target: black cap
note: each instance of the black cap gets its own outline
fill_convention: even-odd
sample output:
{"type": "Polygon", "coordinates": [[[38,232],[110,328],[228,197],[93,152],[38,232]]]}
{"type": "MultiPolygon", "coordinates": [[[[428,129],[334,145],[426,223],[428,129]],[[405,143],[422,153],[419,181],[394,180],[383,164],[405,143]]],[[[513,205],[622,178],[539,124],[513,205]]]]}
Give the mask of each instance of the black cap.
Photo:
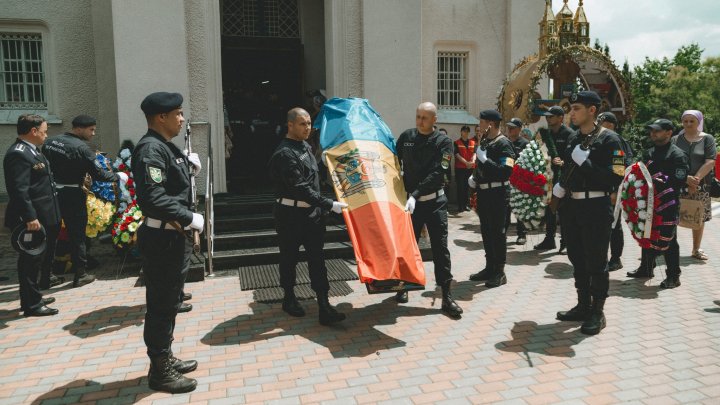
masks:
{"type": "Polygon", "coordinates": [[[553,106],[548,109],[545,115],[548,116],[564,116],[565,114],[565,110],[560,106],[555,105],[557,106],[553,106]]]}
{"type": "Polygon", "coordinates": [[[146,115],[152,115],[166,113],[181,107],[183,102],[183,98],[181,94],[177,93],[160,92],[156,92],[147,96],[142,102],[140,107],[145,114],[146,115]]]}
{"type": "Polygon", "coordinates": [[[77,115],[72,121],[72,127],[75,128],[83,128],[90,127],[96,125],[96,120],[94,117],[87,115],[77,115]]]}
{"type": "Polygon", "coordinates": [[[11,235],[11,244],[15,250],[32,256],[36,256],[40,255],[45,251],[47,243],[47,238],[45,230],[41,225],[39,230],[35,231],[28,231],[25,224],[21,224],[15,227],[11,235]]]}
{"type": "Polygon", "coordinates": [[[660,130],[668,130],[672,131],[675,129],[673,124],[670,120],[666,119],[657,119],[650,124],[645,127],[649,129],[660,130]]]}
{"type": "Polygon", "coordinates": [[[619,123],[614,113],[610,112],[602,112],[598,117],[598,122],[600,123],[606,121],[611,123],[618,127],[619,123]]]}
{"type": "Polygon", "coordinates": [[[523,126],[523,122],[518,118],[515,117],[505,124],[509,127],[517,128],[521,128],[523,126]]]}
{"type": "Polygon", "coordinates": [[[578,103],[586,105],[592,105],[599,106],[602,100],[596,92],[592,91],[581,91],[571,95],[570,99],[570,103],[578,103]]]}
{"type": "Polygon", "coordinates": [[[488,121],[492,121],[499,122],[503,119],[502,118],[500,114],[497,110],[484,110],[479,113],[479,118],[488,121]]]}

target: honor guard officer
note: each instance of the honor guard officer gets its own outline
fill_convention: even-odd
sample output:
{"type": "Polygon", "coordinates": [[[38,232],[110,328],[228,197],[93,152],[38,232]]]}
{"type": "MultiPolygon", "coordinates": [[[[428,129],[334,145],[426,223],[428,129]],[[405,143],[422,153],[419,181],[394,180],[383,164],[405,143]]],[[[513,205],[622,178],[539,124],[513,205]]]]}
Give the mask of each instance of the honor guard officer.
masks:
{"type": "MultiPolygon", "coordinates": [[[[660,173],[667,177],[667,186],[673,189],[670,200],[679,201],[681,190],[685,187],[689,170],[689,160],[685,152],[670,141],[673,135],[674,127],[671,121],[664,119],[658,119],[646,127],[650,132],[650,137],[654,145],[643,153],[642,161],[646,164],[651,176],[660,173]]],[[[673,224],[669,233],[661,233],[661,237],[672,237],[667,250],[663,251],[648,248],[642,250],[640,267],[635,271],[626,273],[630,278],[652,278],[654,274],[655,257],[663,253],[665,258],[667,278],[660,284],[661,288],[675,288],[681,285],[679,278],[681,271],[679,261],[679,247],[676,233],[679,211],[676,203],[664,209],[660,213],[665,224],[673,224]]]]}
{"type": "MultiPolygon", "coordinates": [[[[416,111],[416,128],[406,130],[399,137],[397,143],[397,155],[401,163],[404,188],[409,194],[405,209],[410,213],[415,237],[419,239],[423,226],[427,227],[430,239],[436,283],[442,290],[442,303],[441,310],[451,317],[459,318],[463,312],[451,296],[451,287],[452,279],[450,254],[447,242],[448,233],[447,206],[448,200],[443,189],[444,175],[450,164],[453,153],[453,143],[448,137],[435,130],[433,126],[437,120],[437,108],[433,103],[425,102],[419,105],[416,111]]],[[[401,291],[396,296],[396,301],[403,303],[408,301],[408,291],[401,291]]]]}
{"type": "Polygon", "coordinates": [[[105,170],[96,159],[96,155],[87,144],[95,135],[96,119],[87,115],[79,115],[73,119],[71,132],[51,137],[44,143],[43,152],[49,161],[51,166],[55,168],[55,177],[57,184],[60,209],[69,239],[71,258],[75,275],[72,286],[77,287],[88,284],[94,281],[95,277],[87,273],[86,240],[86,228],[88,220],[86,204],[86,195],[82,188],[87,173],[96,181],[110,182],[117,181],[123,183],[127,181],[126,173],[114,173],[110,170],[105,170]]]}
{"type": "Polygon", "coordinates": [[[45,306],[55,301],[55,298],[43,298],[37,282],[39,269],[41,272],[41,286],[49,284],[51,264],[60,223],[60,211],[52,172],[49,164],[39,149],[47,137],[47,121],[39,115],[22,115],[18,118],[17,127],[18,137],[5,154],[3,164],[6,187],[9,199],[5,215],[5,227],[16,230],[10,240],[19,252],[18,267],[20,302],[25,316],[44,316],[57,314],[58,310],[45,306]],[[23,244],[41,236],[44,230],[45,236],[45,250],[39,244],[36,249],[26,249],[23,244]]]}
{"type": "Polygon", "coordinates": [[[457,196],[458,212],[470,211],[468,206],[469,200],[469,189],[467,179],[470,177],[475,166],[475,153],[476,143],[474,138],[469,138],[470,128],[464,125],[461,129],[461,135],[459,139],[454,142],[455,168],[455,176],[457,192],[457,196]]]}
{"type": "MultiPolygon", "coordinates": [[[[519,118],[513,118],[506,123],[507,131],[507,138],[511,141],[516,158],[518,158],[523,149],[529,144],[528,139],[521,135],[522,128],[524,124],[519,118]]],[[[517,221],[516,226],[517,235],[516,244],[519,245],[524,245],[526,242],[526,230],[525,226],[521,221],[517,221]]],[[[509,228],[511,223],[511,210],[508,208],[506,215],[507,228],[509,228]]]]}
{"type": "Polygon", "coordinates": [[[471,281],[487,281],[485,287],[494,288],[508,283],[504,270],[506,261],[507,245],[506,234],[508,225],[506,221],[510,197],[509,180],[514,165],[515,155],[513,146],[509,139],[500,132],[499,126],[502,118],[499,112],[495,110],[485,110],[480,113],[480,125],[483,136],[476,153],[477,166],[473,175],[469,180],[469,186],[477,191],[477,211],[480,221],[482,238],[486,257],[486,268],[470,276],[471,281]]]}
{"type": "MultiPolygon", "coordinates": [[[[622,221],[618,220],[613,226],[611,233],[610,246],[610,259],[608,263],[608,271],[612,272],[623,268],[621,258],[624,245],[624,241],[622,225],[622,221]]],[[[619,123],[616,116],[611,112],[603,112],[598,117],[598,123],[604,127],[615,132],[619,137],[624,155],[626,167],[632,165],[634,158],[634,153],[631,146],[622,136],[619,130],[619,123]]],[[[616,201],[611,198],[613,207],[616,201]]],[[[616,197],[616,192],[612,196],[616,197]]]]}
{"type": "Polygon", "coordinates": [[[573,273],[578,296],[578,303],[572,310],[557,312],[557,319],[563,321],[583,321],[581,332],[591,335],[599,333],[606,325],[603,310],[609,287],[609,274],[607,270],[607,260],[613,212],[610,195],[618,187],[624,175],[625,162],[618,134],[594,123],[602,99],[593,91],[582,91],[571,95],[571,122],[579,128],[571,137],[565,152],[560,182],[553,187],[553,195],[561,199],[567,197],[566,202],[560,207],[563,232],[567,242],[568,256],[574,268],[573,273]]]}
{"type": "Polygon", "coordinates": [[[201,168],[197,153],[186,156],[171,140],[179,134],[185,121],[182,109],[183,97],[177,93],[157,92],[149,95],[143,100],[140,106],[145,115],[149,130],[137,144],[132,155],[132,169],[138,204],[146,218],[138,231],[138,245],[143,258],[143,272],[146,289],[147,306],[144,329],[144,339],[151,362],[148,378],[150,389],[175,393],[188,392],[196,389],[197,381],[181,375],[197,369],[197,361],[182,361],[175,357],[171,348],[177,312],[181,304],[185,279],[189,269],[192,246],[189,230],[203,231],[204,219],[202,215],[191,211],[191,179],[190,164],[197,173],[201,168]]]}
{"type": "MultiPolygon", "coordinates": [[[[541,128],[540,132],[543,140],[547,146],[551,161],[553,176],[553,183],[556,184],[559,180],[559,173],[564,163],[562,155],[567,147],[567,143],[569,138],[572,133],[571,129],[564,125],[565,110],[559,106],[551,106],[545,115],[545,117],[548,129],[541,128]]],[[[545,250],[556,249],[555,236],[557,229],[558,218],[559,213],[553,213],[549,207],[546,207],[545,217],[546,219],[546,235],[543,241],[534,247],[535,250],[545,250]]],[[[562,253],[565,247],[564,237],[561,229],[560,246],[559,253],[562,253]]]]}
{"type": "Polygon", "coordinates": [[[311,287],[316,294],[319,310],[319,323],[323,325],[331,325],[343,320],[347,317],[333,308],[328,300],[329,286],[324,254],[325,215],[330,211],[340,214],[347,204],[323,197],[320,192],[318,164],[307,141],[311,131],[311,119],[309,113],[301,108],[294,108],[287,113],[287,135],[280,143],[270,159],[269,168],[276,191],[276,203],[274,207],[275,224],[279,239],[280,259],[279,269],[281,285],[284,291],[283,310],[291,316],[302,317],[306,313],[295,296],[296,270],[300,245],[304,246],[307,256],[311,287]]]}

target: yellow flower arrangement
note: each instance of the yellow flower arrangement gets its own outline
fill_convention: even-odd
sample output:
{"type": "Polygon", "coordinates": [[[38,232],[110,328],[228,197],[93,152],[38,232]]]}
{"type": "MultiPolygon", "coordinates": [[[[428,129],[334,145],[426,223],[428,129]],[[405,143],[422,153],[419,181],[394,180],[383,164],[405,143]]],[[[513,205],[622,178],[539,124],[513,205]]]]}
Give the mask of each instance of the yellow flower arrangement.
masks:
{"type": "Polygon", "coordinates": [[[86,236],[90,238],[98,237],[96,236],[105,230],[111,222],[115,209],[112,203],[95,197],[93,193],[87,195],[87,206],[88,220],[86,228],[86,236]]]}

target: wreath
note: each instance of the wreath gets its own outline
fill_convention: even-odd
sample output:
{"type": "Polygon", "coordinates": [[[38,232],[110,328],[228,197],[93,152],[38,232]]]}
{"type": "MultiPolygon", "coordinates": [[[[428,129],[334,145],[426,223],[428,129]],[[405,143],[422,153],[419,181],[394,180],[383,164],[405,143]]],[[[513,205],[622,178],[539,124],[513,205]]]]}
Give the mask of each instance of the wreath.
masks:
{"type": "Polygon", "coordinates": [[[112,166],[117,170],[125,173],[129,176],[126,184],[119,186],[118,201],[118,210],[111,231],[113,244],[115,248],[121,251],[133,246],[136,240],[136,232],[143,219],[143,214],[136,200],[134,182],[131,167],[131,152],[129,148],[123,148],[112,166]]]}
{"type": "Polygon", "coordinates": [[[549,158],[541,148],[541,142],[532,139],[523,150],[514,165],[510,179],[511,188],[510,205],[518,220],[523,222],[532,229],[538,228],[545,213],[546,201],[545,197],[549,186],[548,177],[549,158]]]}

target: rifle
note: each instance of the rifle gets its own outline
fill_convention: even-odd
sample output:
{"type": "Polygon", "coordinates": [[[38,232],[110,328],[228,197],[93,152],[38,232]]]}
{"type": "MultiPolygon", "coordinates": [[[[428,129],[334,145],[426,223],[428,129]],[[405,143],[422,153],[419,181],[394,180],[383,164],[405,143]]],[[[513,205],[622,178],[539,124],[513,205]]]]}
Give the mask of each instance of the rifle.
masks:
{"type": "MultiPolygon", "coordinates": [[[[197,210],[197,201],[195,175],[196,177],[194,166],[188,161],[188,170],[190,171],[191,191],[190,209],[195,213],[197,210]]],[[[186,124],[185,141],[185,147],[188,157],[191,152],[192,154],[191,129],[190,120],[188,120],[186,124]]],[[[198,230],[194,229],[192,231],[192,236],[193,250],[195,254],[200,254],[200,235],[198,230]]]]}
{"type": "MultiPolygon", "coordinates": [[[[570,159],[563,166],[559,182],[561,187],[566,190],[566,197],[570,195],[572,191],[569,186],[570,182],[574,175],[575,171],[578,167],[577,163],[574,160],[570,159]]],[[[595,127],[591,133],[586,136],[580,144],[580,148],[585,151],[589,149],[591,145],[597,137],[602,132],[603,128],[596,122],[595,127]]],[[[550,202],[548,205],[553,213],[557,212],[561,199],[553,194],[550,202]]]]}
{"type": "MultiPolygon", "coordinates": [[[[491,125],[489,125],[485,130],[482,135],[478,143],[478,147],[482,150],[486,150],[489,145],[492,141],[487,138],[487,136],[491,127],[491,125]]],[[[480,169],[480,165],[476,165],[475,172],[473,175],[476,179],[476,180],[482,178],[483,174],[482,169],[480,169]],[[476,178],[474,175],[476,172],[478,175],[476,178]]]]}

